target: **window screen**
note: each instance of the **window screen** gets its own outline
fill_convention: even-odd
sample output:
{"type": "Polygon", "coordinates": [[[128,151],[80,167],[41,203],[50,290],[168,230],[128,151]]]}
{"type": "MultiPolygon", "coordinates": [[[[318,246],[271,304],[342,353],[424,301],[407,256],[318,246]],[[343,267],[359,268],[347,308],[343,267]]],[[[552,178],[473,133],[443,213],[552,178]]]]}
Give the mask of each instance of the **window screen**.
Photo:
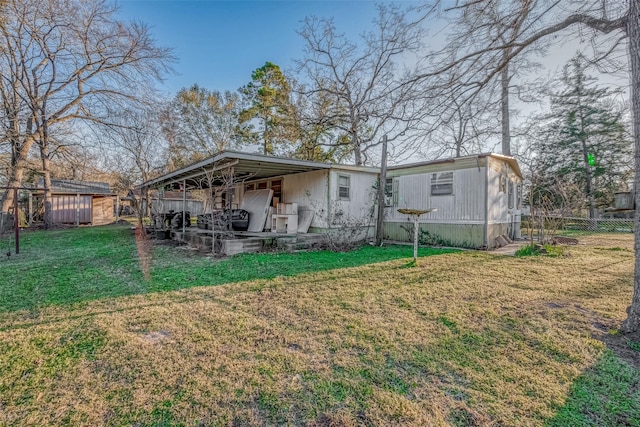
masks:
{"type": "Polygon", "coordinates": [[[449,195],[453,194],[453,172],[451,171],[449,172],[433,173],[431,180],[431,195],[449,195]]]}
{"type": "Polygon", "coordinates": [[[339,175],[338,178],[338,191],[339,199],[342,200],[349,200],[350,198],[350,177],[346,175],[339,175]]]}

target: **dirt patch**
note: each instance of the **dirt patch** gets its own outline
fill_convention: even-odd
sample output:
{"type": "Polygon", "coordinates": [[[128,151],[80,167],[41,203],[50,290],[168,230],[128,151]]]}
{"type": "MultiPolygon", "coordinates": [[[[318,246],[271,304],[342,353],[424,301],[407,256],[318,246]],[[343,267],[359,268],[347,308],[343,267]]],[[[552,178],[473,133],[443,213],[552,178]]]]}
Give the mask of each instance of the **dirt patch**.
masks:
{"type": "Polygon", "coordinates": [[[605,334],[601,339],[612,352],[636,369],[640,369],[640,332],[633,332],[635,333],[623,334],[605,334]]]}
{"type": "Polygon", "coordinates": [[[153,331],[142,334],[143,339],[150,342],[150,343],[155,344],[161,343],[170,340],[171,336],[170,332],[163,330],[153,331]]]}
{"type": "Polygon", "coordinates": [[[567,306],[567,304],[562,303],[551,302],[547,303],[544,305],[548,308],[555,309],[563,308],[567,306]]]}

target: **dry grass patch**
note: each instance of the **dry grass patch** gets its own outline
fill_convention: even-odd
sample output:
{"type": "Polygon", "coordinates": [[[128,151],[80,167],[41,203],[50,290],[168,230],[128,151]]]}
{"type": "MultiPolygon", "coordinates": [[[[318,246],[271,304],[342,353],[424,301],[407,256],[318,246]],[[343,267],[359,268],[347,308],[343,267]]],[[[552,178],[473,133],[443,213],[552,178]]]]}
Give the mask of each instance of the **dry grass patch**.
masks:
{"type": "Polygon", "coordinates": [[[469,252],[420,259],[418,267],[407,267],[407,260],[227,285],[94,301],[80,307],[47,307],[34,318],[26,312],[5,313],[0,319],[0,424],[49,425],[290,425],[538,426],[551,420],[564,404],[575,380],[606,353],[599,336],[617,328],[632,292],[633,248],[632,237],[593,237],[567,250],[567,256],[555,258],[516,258],[469,252]]]}

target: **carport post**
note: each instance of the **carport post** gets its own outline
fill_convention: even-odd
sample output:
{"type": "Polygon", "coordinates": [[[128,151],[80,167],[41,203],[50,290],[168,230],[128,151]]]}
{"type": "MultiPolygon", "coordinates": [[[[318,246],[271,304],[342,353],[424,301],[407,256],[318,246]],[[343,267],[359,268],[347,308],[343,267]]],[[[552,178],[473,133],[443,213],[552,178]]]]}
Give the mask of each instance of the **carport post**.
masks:
{"type": "Polygon", "coordinates": [[[186,183],[186,179],[184,179],[183,182],[183,192],[182,221],[183,228],[182,230],[183,234],[183,238],[184,240],[184,235],[186,231],[186,183]]]}
{"type": "Polygon", "coordinates": [[[29,219],[29,227],[31,227],[33,223],[33,195],[31,191],[29,191],[28,194],[28,199],[29,219]]]}
{"type": "Polygon", "coordinates": [[[76,218],[76,226],[78,226],[79,228],[80,222],[80,195],[78,192],[76,195],[76,218]]]}

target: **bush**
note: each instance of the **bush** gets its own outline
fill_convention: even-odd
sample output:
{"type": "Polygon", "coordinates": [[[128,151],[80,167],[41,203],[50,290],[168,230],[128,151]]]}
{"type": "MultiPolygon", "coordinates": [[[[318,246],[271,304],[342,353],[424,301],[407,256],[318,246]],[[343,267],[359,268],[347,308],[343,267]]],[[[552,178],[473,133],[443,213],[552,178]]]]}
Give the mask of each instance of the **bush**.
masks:
{"type": "Polygon", "coordinates": [[[536,256],[543,255],[555,257],[564,255],[564,250],[561,246],[533,244],[520,247],[515,253],[515,256],[519,257],[530,256],[536,256]]]}

